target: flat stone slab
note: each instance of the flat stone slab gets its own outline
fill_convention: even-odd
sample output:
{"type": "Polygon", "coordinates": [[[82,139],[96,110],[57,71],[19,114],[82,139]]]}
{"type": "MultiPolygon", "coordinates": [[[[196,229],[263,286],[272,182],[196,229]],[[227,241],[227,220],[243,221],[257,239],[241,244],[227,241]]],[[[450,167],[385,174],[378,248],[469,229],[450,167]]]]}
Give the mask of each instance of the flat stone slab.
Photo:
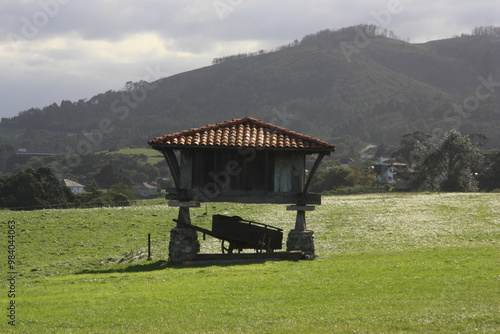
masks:
{"type": "Polygon", "coordinates": [[[313,211],[315,210],[315,206],[303,205],[291,205],[286,207],[286,210],[291,211],[313,211]]]}
{"type": "Polygon", "coordinates": [[[173,201],[169,201],[168,204],[171,207],[200,207],[200,202],[187,201],[183,201],[171,200],[173,201]]]}
{"type": "Polygon", "coordinates": [[[303,252],[270,252],[268,253],[251,253],[229,254],[198,254],[193,260],[184,262],[184,264],[207,264],[230,263],[256,263],[270,261],[281,261],[285,260],[290,261],[297,261],[306,258],[303,252]]]}

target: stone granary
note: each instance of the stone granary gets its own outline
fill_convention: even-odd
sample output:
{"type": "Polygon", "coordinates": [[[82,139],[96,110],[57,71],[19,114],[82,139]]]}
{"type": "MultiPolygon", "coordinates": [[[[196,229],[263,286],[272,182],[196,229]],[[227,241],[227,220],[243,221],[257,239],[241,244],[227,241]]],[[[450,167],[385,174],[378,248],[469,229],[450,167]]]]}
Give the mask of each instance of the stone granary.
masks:
{"type": "Polygon", "coordinates": [[[226,202],[290,204],[286,209],[297,211],[295,226],[288,234],[287,251],[301,251],[314,258],[313,232],[307,229],[304,212],[314,210],[313,204],[321,204],[321,195],[308,192],[311,181],[323,157],[334,151],[335,147],[327,142],[252,118],[242,118],[161,136],[149,141],[152,148],[162,152],[168,164],[176,188],[168,189],[169,206],[179,207],[178,224],[171,232],[169,261],[174,262],[181,262],[193,260],[199,251],[196,231],[185,226],[191,224],[189,208],[199,206],[201,202],[226,202]],[[306,173],[306,155],[317,155],[315,162],[310,171],[306,173]],[[174,244],[181,245],[174,249],[174,244]]]}

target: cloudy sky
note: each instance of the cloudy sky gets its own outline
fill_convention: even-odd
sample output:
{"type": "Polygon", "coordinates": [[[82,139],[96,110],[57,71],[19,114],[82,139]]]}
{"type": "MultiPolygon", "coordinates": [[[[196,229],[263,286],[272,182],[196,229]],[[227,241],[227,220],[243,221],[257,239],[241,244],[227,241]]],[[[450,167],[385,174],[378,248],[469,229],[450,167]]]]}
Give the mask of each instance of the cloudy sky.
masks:
{"type": "Polygon", "coordinates": [[[444,38],[470,32],[475,26],[500,25],[500,4],[495,0],[252,0],[0,0],[0,117],[9,117],[32,107],[41,107],[64,100],[76,101],[110,90],[120,90],[127,81],[152,80],[210,65],[213,58],[241,52],[252,52],[287,44],[306,35],[325,29],[336,29],[363,23],[373,23],[415,43],[444,38]]]}

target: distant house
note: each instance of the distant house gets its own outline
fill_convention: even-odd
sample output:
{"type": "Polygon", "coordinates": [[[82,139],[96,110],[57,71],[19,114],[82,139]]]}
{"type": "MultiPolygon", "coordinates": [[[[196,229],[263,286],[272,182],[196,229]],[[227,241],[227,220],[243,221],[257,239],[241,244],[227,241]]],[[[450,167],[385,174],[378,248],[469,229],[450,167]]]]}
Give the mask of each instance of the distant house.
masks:
{"type": "Polygon", "coordinates": [[[61,179],[60,181],[60,185],[66,186],[69,187],[73,194],[79,194],[84,192],[85,188],[86,187],[76,182],[69,179],[61,179]]]}
{"type": "Polygon", "coordinates": [[[340,161],[340,166],[343,167],[349,168],[349,167],[355,163],[355,161],[351,158],[341,158],[340,161]]]}
{"type": "Polygon", "coordinates": [[[145,182],[142,183],[138,184],[133,187],[135,193],[137,197],[146,198],[152,197],[158,194],[158,188],[155,186],[145,182]]]}
{"type": "Polygon", "coordinates": [[[413,169],[409,168],[407,164],[403,163],[387,161],[380,164],[375,165],[374,169],[377,175],[377,180],[379,184],[386,184],[393,185],[396,190],[409,190],[409,185],[408,183],[410,178],[415,172],[413,169]]]}
{"type": "Polygon", "coordinates": [[[374,159],[375,155],[373,153],[367,152],[365,152],[360,154],[360,158],[363,160],[369,160],[374,159]]]}
{"type": "Polygon", "coordinates": [[[158,177],[155,182],[158,189],[164,189],[174,187],[173,181],[170,178],[166,177],[158,177]]]}

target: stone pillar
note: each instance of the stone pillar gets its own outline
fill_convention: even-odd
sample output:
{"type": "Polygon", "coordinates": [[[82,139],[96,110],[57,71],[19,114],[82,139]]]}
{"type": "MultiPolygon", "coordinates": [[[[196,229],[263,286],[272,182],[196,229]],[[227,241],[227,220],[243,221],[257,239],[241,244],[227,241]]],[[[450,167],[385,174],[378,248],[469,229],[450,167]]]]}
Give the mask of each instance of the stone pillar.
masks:
{"type": "Polygon", "coordinates": [[[169,256],[168,261],[171,263],[181,263],[192,260],[196,257],[200,250],[200,244],[198,240],[197,232],[193,229],[180,227],[174,227],[170,232],[169,252],[169,256]]]}
{"type": "Polygon", "coordinates": [[[296,231],[298,230],[291,230],[288,235],[287,242],[287,252],[294,251],[302,251],[305,255],[307,259],[312,259],[315,257],[314,234],[313,230],[296,231]]]}
{"type": "Polygon", "coordinates": [[[312,259],[315,257],[314,236],[314,231],[306,229],[306,222],[305,211],[312,211],[316,208],[314,206],[300,205],[287,206],[287,210],[296,210],[297,212],[295,225],[295,229],[291,230],[288,235],[287,240],[287,251],[302,251],[305,255],[307,259],[312,259]]]}
{"type": "Polygon", "coordinates": [[[200,250],[200,244],[198,240],[198,236],[196,231],[186,226],[191,224],[189,208],[192,207],[199,207],[199,202],[179,201],[171,201],[168,206],[179,207],[179,211],[177,220],[177,226],[170,231],[169,253],[169,257],[168,261],[171,263],[181,263],[192,260],[196,257],[200,250]]]}

